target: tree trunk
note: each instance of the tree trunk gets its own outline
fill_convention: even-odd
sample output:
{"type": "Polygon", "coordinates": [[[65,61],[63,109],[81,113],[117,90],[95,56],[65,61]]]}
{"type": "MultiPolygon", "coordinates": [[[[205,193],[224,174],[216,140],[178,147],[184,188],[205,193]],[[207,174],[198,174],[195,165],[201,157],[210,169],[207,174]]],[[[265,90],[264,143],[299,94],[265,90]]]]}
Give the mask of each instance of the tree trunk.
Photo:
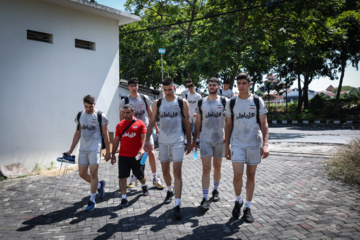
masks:
{"type": "Polygon", "coordinates": [[[343,58],[341,62],[341,74],[339,83],[337,92],[336,97],[334,108],[334,112],[337,113],[339,109],[340,101],[340,95],[343,81],[345,73],[346,64],[346,60],[343,58]]]}
{"type": "Polygon", "coordinates": [[[304,109],[309,109],[308,96],[308,89],[310,81],[309,80],[309,76],[307,75],[304,76],[304,82],[303,93],[302,97],[303,96],[304,109]]]}
{"type": "Polygon", "coordinates": [[[297,113],[301,113],[302,105],[303,101],[302,98],[302,94],[301,85],[300,72],[298,75],[298,92],[299,92],[298,96],[298,100],[297,113]]]}

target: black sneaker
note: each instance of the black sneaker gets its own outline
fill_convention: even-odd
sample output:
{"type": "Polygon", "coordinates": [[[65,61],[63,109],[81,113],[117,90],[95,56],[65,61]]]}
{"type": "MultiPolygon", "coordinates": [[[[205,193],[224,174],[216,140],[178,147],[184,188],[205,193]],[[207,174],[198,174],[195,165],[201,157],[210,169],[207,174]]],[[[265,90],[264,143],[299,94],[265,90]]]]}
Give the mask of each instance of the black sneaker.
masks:
{"type": "Polygon", "coordinates": [[[174,210],[173,215],[175,220],[179,220],[182,219],[182,215],[180,205],[179,205],[175,207],[174,210]]]}
{"type": "Polygon", "coordinates": [[[167,193],[166,197],[164,201],[165,204],[167,204],[171,203],[172,199],[173,195],[174,197],[174,192],[167,191],[167,193]]]}
{"type": "Polygon", "coordinates": [[[205,199],[204,197],[203,200],[202,199],[200,207],[202,210],[206,210],[205,211],[209,209],[210,205],[210,201],[205,199]]]}
{"type": "Polygon", "coordinates": [[[241,208],[243,204],[243,201],[241,204],[237,201],[235,201],[235,205],[232,212],[232,215],[234,219],[238,219],[240,215],[241,208]]]}
{"type": "Polygon", "coordinates": [[[218,202],[220,200],[219,193],[217,190],[213,190],[212,192],[213,202],[218,202]]]}
{"type": "Polygon", "coordinates": [[[126,198],[121,200],[120,209],[126,208],[128,205],[128,201],[126,198]]]}
{"type": "Polygon", "coordinates": [[[144,186],[142,186],[143,194],[143,196],[148,196],[149,195],[148,186],[146,185],[144,186]]]}
{"type": "Polygon", "coordinates": [[[250,208],[245,208],[243,212],[244,213],[243,217],[245,222],[248,223],[253,223],[254,221],[254,219],[251,213],[251,212],[250,208]]]}

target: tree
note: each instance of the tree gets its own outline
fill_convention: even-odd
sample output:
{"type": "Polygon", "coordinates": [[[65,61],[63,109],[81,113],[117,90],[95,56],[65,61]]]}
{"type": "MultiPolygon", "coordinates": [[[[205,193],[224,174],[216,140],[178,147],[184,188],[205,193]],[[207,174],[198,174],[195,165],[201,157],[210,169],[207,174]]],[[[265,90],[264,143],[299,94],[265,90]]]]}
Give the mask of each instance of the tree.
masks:
{"type": "Polygon", "coordinates": [[[344,1],[338,1],[343,4],[337,8],[337,12],[334,17],[330,18],[327,24],[332,31],[332,40],[327,43],[330,49],[329,53],[330,67],[333,71],[333,75],[340,71],[340,79],[336,96],[334,110],[338,111],[343,81],[347,64],[349,63],[358,70],[358,66],[360,59],[360,11],[359,13],[360,5],[359,1],[353,0],[348,0],[344,1]]]}

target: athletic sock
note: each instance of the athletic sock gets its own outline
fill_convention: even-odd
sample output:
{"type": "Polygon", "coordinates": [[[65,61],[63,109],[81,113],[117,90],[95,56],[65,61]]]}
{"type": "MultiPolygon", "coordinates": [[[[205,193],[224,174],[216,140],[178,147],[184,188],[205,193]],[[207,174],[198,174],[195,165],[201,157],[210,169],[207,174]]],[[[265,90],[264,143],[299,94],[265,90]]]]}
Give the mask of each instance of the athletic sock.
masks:
{"type": "Polygon", "coordinates": [[[214,190],[218,190],[218,189],[220,182],[221,181],[214,181],[214,190]]]}
{"type": "Polygon", "coordinates": [[[125,194],[120,196],[123,198],[121,199],[126,199],[127,197],[127,195],[125,194]]]}
{"type": "Polygon", "coordinates": [[[101,184],[102,183],[98,182],[98,186],[97,189],[100,189],[101,188],[101,184]]]}
{"type": "Polygon", "coordinates": [[[167,186],[169,192],[173,192],[173,190],[172,186],[167,186]]]}
{"type": "Polygon", "coordinates": [[[207,201],[208,199],[208,195],[209,189],[203,189],[203,196],[207,201]]]}
{"type": "Polygon", "coordinates": [[[241,195],[237,196],[236,195],[236,200],[241,204],[243,201],[241,197],[241,195]]]}
{"type": "Polygon", "coordinates": [[[96,193],[91,193],[90,197],[90,201],[95,202],[96,193]]]}
{"type": "Polygon", "coordinates": [[[246,208],[250,208],[251,204],[251,201],[247,201],[247,199],[244,207],[244,211],[246,208]]]}
{"type": "Polygon", "coordinates": [[[154,173],[153,174],[153,178],[157,178],[157,172],[156,172],[154,173]]]}
{"type": "Polygon", "coordinates": [[[142,184],[142,187],[147,186],[146,182],[145,184],[142,184]]]}
{"type": "Polygon", "coordinates": [[[181,199],[179,198],[175,198],[175,207],[179,205],[180,205],[181,199]]]}

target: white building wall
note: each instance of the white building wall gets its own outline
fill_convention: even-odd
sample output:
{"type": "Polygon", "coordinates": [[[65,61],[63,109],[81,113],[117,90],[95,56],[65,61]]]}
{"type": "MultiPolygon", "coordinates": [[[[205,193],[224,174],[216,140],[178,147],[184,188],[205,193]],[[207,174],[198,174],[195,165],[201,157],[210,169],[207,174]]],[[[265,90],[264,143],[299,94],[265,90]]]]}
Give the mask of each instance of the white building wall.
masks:
{"type": "MultiPolygon", "coordinates": [[[[23,163],[27,169],[32,169],[37,162],[42,166],[49,166],[62,152],[67,151],[70,147],[76,126],[74,122],[77,112],[83,108],[82,99],[84,95],[90,94],[96,97],[97,101],[96,107],[108,114],[111,103],[118,88],[119,75],[118,36],[118,21],[63,7],[39,0],[0,0],[0,101],[2,112],[2,123],[0,127],[0,164],[23,163]],[[53,44],[27,40],[27,29],[53,34],[53,44]],[[96,42],[96,51],[75,48],[75,38],[96,42]]],[[[114,123],[110,123],[110,129],[114,123]]]]}

